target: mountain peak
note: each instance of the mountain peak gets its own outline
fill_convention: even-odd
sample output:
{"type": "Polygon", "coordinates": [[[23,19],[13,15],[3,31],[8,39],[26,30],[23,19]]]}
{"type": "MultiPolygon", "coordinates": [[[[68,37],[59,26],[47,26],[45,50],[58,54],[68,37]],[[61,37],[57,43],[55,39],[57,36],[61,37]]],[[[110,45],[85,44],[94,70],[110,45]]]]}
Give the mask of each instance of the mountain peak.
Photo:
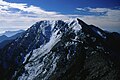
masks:
{"type": "MultiPolygon", "coordinates": [[[[84,80],[88,79],[89,80],[97,79],[101,77],[105,80],[107,76],[108,80],[113,80],[109,77],[112,76],[118,78],[118,74],[111,73],[113,72],[118,73],[118,68],[119,58],[117,58],[116,57],[117,53],[113,55],[114,50],[112,44],[109,48],[108,43],[109,42],[111,42],[111,39],[109,39],[113,33],[108,33],[93,25],[89,25],[79,19],[76,20],[70,21],[68,22],[60,20],[55,21],[51,21],[47,20],[37,22],[33,25],[27,30],[18,38],[4,48],[1,52],[2,57],[0,59],[1,63],[0,64],[2,68],[3,71],[1,72],[3,77],[0,77],[2,79],[7,78],[5,79],[32,80],[42,80],[40,79],[49,80],[60,80],[74,80],[78,79],[84,80]],[[109,75],[105,75],[108,71],[109,75]],[[118,67],[114,67],[113,64],[117,66],[118,67]],[[116,58],[117,59],[113,60],[112,59],[114,58],[116,58]],[[118,63],[114,62],[117,61],[118,63]]],[[[117,34],[114,34],[114,38],[112,37],[116,43],[116,35],[119,37],[117,34]]],[[[115,47],[116,44],[113,46],[115,47]]]]}

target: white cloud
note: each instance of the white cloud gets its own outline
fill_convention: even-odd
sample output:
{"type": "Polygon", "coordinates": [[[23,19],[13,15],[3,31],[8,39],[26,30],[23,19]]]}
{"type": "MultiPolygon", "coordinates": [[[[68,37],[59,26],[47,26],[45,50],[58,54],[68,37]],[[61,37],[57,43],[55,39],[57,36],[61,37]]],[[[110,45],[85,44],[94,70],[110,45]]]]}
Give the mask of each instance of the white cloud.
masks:
{"type": "Polygon", "coordinates": [[[82,11],[86,11],[86,8],[75,8],[78,10],[82,11]]]}
{"type": "Polygon", "coordinates": [[[19,3],[12,3],[1,0],[0,1],[0,28],[21,28],[21,29],[30,27],[33,23],[41,20],[44,20],[49,19],[47,20],[51,19],[49,20],[63,19],[67,19],[69,18],[65,16],[56,12],[52,11],[46,11],[42,9],[39,7],[33,5],[29,5],[29,7],[27,4],[19,3]],[[17,11],[13,11],[16,9],[17,9],[17,11]]]}
{"type": "Polygon", "coordinates": [[[42,13],[46,14],[50,14],[53,15],[58,13],[54,12],[49,12],[45,11],[38,7],[32,5],[28,6],[27,4],[17,3],[11,3],[1,0],[0,3],[0,5],[1,3],[0,8],[5,9],[9,10],[7,9],[11,8],[15,8],[18,9],[22,11],[30,12],[38,14],[42,14],[42,13]]]}
{"type": "Polygon", "coordinates": [[[94,15],[82,15],[79,17],[87,22],[87,23],[92,24],[93,24],[102,28],[106,30],[113,31],[115,31],[120,32],[120,10],[118,9],[103,8],[92,8],[88,7],[86,8],[75,8],[79,11],[83,11],[95,13],[102,13],[107,12],[103,15],[96,16],[94,15]]]}
{"type": "Polygon", "coordinates": [[[10,28],[15,29],[19,28],[23,29],[27,28],[26,29],[36,22],[42,20],[56,20],[61,19],[68,20],[70,18],[74,18],[78,17],[86,22],[90,24],[92,24],[102,27],[104,29],[111,29],[111,31],[114,27],[115,30],[120,30],[119,24],[120,26],[120,10],[115,9],[103,8],[89,8],[91,7],[83,8],[75,8],[79,11],[87,11],[93,13],[101,13],[106,12],[106,14],[104,15],[99,16],[91,15],[76,15],[72,14],[64,15],[57,12],[52,11],[48,11],[44,10],[39,7],[33,5],[29,5],[29,7],[27,4],[23,3],[12,3],[1,0],[0,1],[0,33],[2,29],[3,31],[3,28],[7,30],[8,28],[10,31],[10,28]]]}
{"type": "Polygon", "coordinates": [[[88,7],[90,13],[91,12],[109,12],[107,11],[112,9],[107,8],[92,8],[88,7]]]}

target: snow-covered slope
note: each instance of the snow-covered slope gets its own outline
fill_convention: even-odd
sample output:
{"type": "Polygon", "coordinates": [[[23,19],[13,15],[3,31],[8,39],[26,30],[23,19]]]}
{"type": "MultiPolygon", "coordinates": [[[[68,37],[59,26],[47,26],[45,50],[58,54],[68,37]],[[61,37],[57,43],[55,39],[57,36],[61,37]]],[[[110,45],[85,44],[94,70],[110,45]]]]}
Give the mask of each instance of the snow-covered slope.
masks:
{"type": "MultiPolygon", "coordinates": [[[[19,80],[31,80],[38,76],[38,75],[45,80],[49,80],[48,79],[52,74],[56,67],[57,63],[57,61],[60,57],[60,55],[58,55],[53,52],[52,51],[53,47],[58,44],[62,41],[61,38],[69,32],[71,31],[72,32],[78,33],[76,32],[80,31],[80,27],[81,29],[80,25],[77,24],[77,21],[74,21],[69,23],[65,23],[61,21],[53,21],[52,24],[54,25],[48,27],[51,27],[51,34],[50,39],[47,43],[40,46],[40,48],[33,50],[31,58],[29,60],[30,64],[29,62],[25,67],[26,72],[27,70],[27,75],[25,72],[20,78],[19,76],[19,80]],[[61,25],[56,25],[56,23],[59,24],[61,25]],[[48,70],[49,68],[49,72],[48,70]]],[[[26,58],[27,61],[27,57],[28,58],[30,54],[28,54],[26,58]]],[[[76,40],[77,36],[76,35],[75,39],[72,40],[76,40]]],[[[43,29],[44,34],[45,32],[44,30],[46,29],[43,29]]],[[[70,44],[72,43],[68,43],[66,45],[70,44]]],[[[70,58],[68,57],[67,55],[66,57],[70,58]]]]}
{"type": "Polygon", "coordinates": [[[2,66],[2,68],[6,68],[4,72],[6,73],[11,66],[12,70],[11,68],[10,73],[12,75],[15,73],[13,72],[17,70],[17,68],[21,66],[24,60],[24,58],[26,55],[27,54],[31,52],[31,51],[35,52],[35,49],[40,48],[40,50],[44,51],[46,49],[49,53],[50,48],[56,44],[54,43],[58,43],[62,35],[63,36],[67,31],[68,33],[68,30],[72,28],[76,29],[76,25],[78,25],[78,28],[80,28],[80,27],[77,23],[77,20],[72,21],[68,22],[65,22],[61,20],[53,21],[48,21],[47,20],[43,21],[37,22],[33,25],[19,37],[9,44],[9,46],[7,46],[2,50],[0,52],[1,56],[5,56],[3,57],[1,57],[0,60],[2,63],[0,63],[2,66]],[[45,47],[46,46],[48,47],[45,47]]]}

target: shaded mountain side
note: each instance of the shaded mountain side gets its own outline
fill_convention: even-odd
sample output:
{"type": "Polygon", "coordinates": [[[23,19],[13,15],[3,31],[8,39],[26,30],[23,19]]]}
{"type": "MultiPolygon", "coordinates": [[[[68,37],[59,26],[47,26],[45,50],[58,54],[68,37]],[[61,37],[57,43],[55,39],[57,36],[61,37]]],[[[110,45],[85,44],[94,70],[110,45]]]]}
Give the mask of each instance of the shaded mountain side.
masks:
{"type": "MultiPolygon", "coordinates": [[[[76,53],[71,53],[74,54],[73,60],[72,58],[71,61],[67,60],[68,59],[63,59],[63,57],[61,57],[60,62],[58,59],[58,63],[56,69],[53,73],[49,78],[51,80],[118,80],[120,79],[119,74],[120,74],[120,70],[118,64],[117,67],[115,63],[112,59],[111,61],[111,55],[110,57],[109,52],[106,52],[103,48],[103,47],[97,44],[97,45],[88,46],[89,42],[84,42],[83,44],[79,43],[77,48],[79,49],[76,49],[76,53]]],[[[40,78],[35,78],[35,80],[38,80],[42,78],[40,78]]],[[[66,49],[64,50],[63,51],[63,52],[67,50],[66,49]]],[[[66,57],[65,55],[64,57],[66,57]]]]}
{"type": "Polygon", "coordinates": [[[94,37],[96,37],[96,38],[99,43],[100,41],[102,45],[105,50],[105,51],[109,52],[109,55],[116,65],[120,66],[120,62],[119,64],[120,60],[120,34],[116,32],[108,32],[104,31],[101,29],[92,25],[88,25],[79,19],[78,18],[79,24],[81,24],[82,29],[85,34],[88,34],[94,37]]]}
{"type": "Polygon", "coordinates": [[[1,49],[14,40],[6,40],[0,43],[0,49],[1,49]]]}
{"type": "Polygon", "coordinates": [[[88,34],[94,37],[96,37],[99,42],[101,42],[101,43],[105,50],[110,52],[112,57],[115,59],[118,58],[116,59],[120,59],[120,48],[119,50],[120,44],[120,34],[116,32],[108,32],[104,31],[99,28],[94,26],[95,25],[88,25],[79,19],[78,20],[79,23],[82,27],[83,32],[85,32],[85,34],[88,34]]]}

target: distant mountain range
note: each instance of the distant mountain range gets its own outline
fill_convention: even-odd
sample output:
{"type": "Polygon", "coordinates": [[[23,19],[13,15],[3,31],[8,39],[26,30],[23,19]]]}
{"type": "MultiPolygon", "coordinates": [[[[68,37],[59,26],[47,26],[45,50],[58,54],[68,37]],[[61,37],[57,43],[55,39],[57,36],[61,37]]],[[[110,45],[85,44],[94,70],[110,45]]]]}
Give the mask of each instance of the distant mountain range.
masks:
{"type": "Polygon", "coordinates": [[[4,41],[5,39],[6,41],[8,37],[6,35],[2,35],[1,37],[0,35],[0,42],[4,41]]]}
{"type": "Polygon", "coordinates": [[[0,48],[2,48],[7,44],[11,42],[11,41],[15,39],[19,36],[25,31],[23,30],[19,30],[17,31],[7,31],[4,33],[0,34],[1,35],[0,38],[0,48]]]}
{"type": "Polygon", "coordinates": [[[100,28],[93,25],[89,25],[79,19],[76,19],[71,21],[67,22],[60,20],[53,21],[47,20],[37,22],[33,25],[21,35],[19,36],[10,43],[6,45],[3,49],[0,50],[0,79],[3,80],[120,80],[120,75],[119,77],[120,71],[120,34],[115,32],[108,32],[101,29],[100,28]]]}
{"type": "Polygon", "coordinates": [[[20,30],[16,31],[5,31],[5,32],[0,34],[0,36],[4,35],[8,37],[10,37],[18,33],[20,33],[24,31],[25,30],[20,30]]]}

